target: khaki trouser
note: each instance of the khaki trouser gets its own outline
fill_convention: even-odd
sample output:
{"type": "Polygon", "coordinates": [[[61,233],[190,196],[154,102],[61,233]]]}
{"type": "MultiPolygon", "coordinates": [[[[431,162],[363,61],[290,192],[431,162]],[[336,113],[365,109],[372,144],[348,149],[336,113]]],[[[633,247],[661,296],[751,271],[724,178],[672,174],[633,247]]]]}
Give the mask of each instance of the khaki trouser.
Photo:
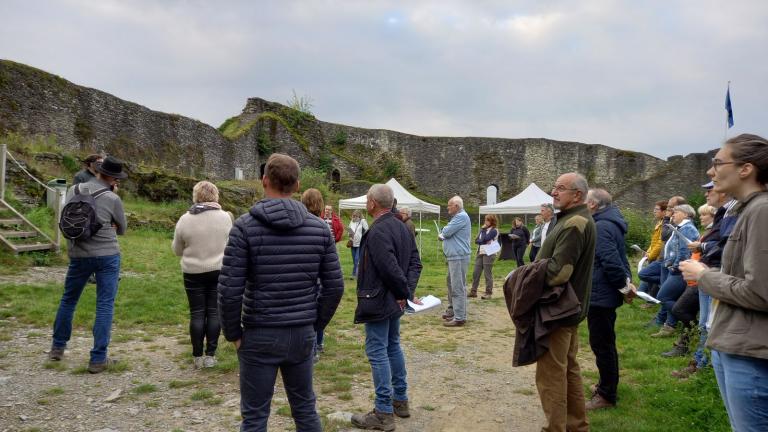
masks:
{"type": "Polygon", "coordinates": [[[576,357],[578,350],[578,326],[558,328],[549,335],[549,351],[543,355],[537,360],[536,374],[536,383],[544,413],[548,424],[542,428],[542,432],[583,432],[589,430],[589,425],[587,420],[581,375],[580,370],[576,357]]]}

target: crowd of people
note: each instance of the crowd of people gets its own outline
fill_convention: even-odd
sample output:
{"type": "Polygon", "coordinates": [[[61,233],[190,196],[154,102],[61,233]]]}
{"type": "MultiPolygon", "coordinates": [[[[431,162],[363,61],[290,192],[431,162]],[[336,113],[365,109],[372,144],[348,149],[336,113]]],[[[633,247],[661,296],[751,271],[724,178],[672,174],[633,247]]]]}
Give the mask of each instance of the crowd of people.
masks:
{"type": "MultiPolygon", "coordinates": [[[[410,417],[406,362],[400,342],[400,321],[410,300],[420,303],[415,294],[422,268],[409,209],[398,208],[391,187],[375,183],[367,192],[366,213],[374,220],[370,225],[358,210],[346,228],[316,188],[305,190],[299,202],[292,198],[299,190],[300,165],[288,155],[274,154],[268,159],[262,181],[265,197],[236,220],[219,205],[216,185],[203,180],[192,191],[193,204],[177,223],[171,248],[181,259],[184,286],[189,304],[189,330],[194,368],[213,367],[220,333],[236,347],[240,368],[242,431],[266,431],[276,376],[280,370],[297,431],[321,431],[312,384],[313,368],[323,350],[323,332],[339,305],[345,287],[336,244],[347,234],[357,294],[354,322],[365,325],[365,351],[370,363],[375,396],[372,411],[351,416],[352,425],[364,429],[395,431],[395,417],[410,417]]],[[[504,282],[503,293],[516,329],[513,365],[536,364],[535,380],[545,417],[544,431],[589,431],[586,411],[614,407],[618,403],[619,363],[615,327],[618,307],[637,296],[625,247],[628,225],[608,190],[590,187],[582,174],[566,172],[557,178],[551,193],[553,202],[542,204],[532,234],[518,217],[510,233],[500,233],[497,217],[488,214],[473,242],[470,219],[459,195],[448,200],[449,222],[438,232],[446,262],[447,307],[442,315],[443,326],[459,328],[469,323],[468,298],[477,297],[481,276],[485,280],[484,300],[494,296],[493,266],[502,234],[512,239],[518,266],[504,282]],[[585,318],[599,376],[586,399],[577,355],[579,347],[578,326],[585,318]],[[467,290],[472,243],[476,244],[474,270],[467,290]],[[529,265],[522,258],[530,245],[529,265]]],[[[685,378],[712,364],[732,428],[737,431],[768,430],[768,341],[761,325],[768,323],[768,190],[768,140],[744,133],[725,142],[706,173],[713,181],[703,185],[707,203],[697,208],[701,231],[695,226],[696,211],[680,196],[656,202],[653,211],[655,223],[639,276],[639,290],[651,297],[640,307],[660,309],[647,327],[658,329],[651,337],[678,337],[664,357],[685,356],[696,346],[689,365],[672,376],[685,378]]],[[[70,260],[64,291],[55,320],[49,360],[61,360],[70,337],[73,313],[88,278],[95,274],[97,299],[89,373],[100,373],[116,362],[107,355],[120,266],[117,237],[126,231],[125,217],[116,187],[125,174],[122,161],[109,157],[86,162],[80,185],[69,190],[68,200],[78,193],[93,194],[101,228],[85,240],[71,240],[68,249],[70,260]]]]}

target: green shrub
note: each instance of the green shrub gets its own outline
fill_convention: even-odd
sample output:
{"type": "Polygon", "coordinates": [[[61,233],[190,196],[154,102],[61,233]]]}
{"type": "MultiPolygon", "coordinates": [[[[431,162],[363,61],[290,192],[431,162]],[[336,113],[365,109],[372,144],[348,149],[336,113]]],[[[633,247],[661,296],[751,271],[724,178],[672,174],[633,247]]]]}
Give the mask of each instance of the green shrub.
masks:
{"type": "Polygon", "coordinates": [[[628,225],[628,231],[625,238],[625,244],[629,252],[631,244],[636,244],[645,250],[650,244],[650,238],[654,228],[655,224],[652,217],[644,215],[643,213],[635,210],[627,209],[622,209],[621,212],[628,225]]]}

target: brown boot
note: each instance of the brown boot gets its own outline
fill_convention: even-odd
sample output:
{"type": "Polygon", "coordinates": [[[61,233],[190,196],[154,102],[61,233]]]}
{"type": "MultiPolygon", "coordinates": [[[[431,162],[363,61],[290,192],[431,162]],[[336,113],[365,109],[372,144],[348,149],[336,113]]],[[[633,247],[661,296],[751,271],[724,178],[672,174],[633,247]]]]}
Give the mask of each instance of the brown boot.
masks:
{"type": "Polygon", "coordinates": [[[587,401],[585,406],[587,411],[600,409],[607,408],[611,408],[615,407],[615,403],[611,403],[599,394],[595,393],[591,399],[587,401]]]}
{"type": "Polygon", "coordinates": [[[475,291],[470,291],[467,296],[467,297],[472,298],[476,298],[477,296],[477,292],[475,291]]]}
{"type": "Polygon", "coordinates": [[[382,413],[375,409],[365,414],[354,414],[351,418],[351,423],[356,427],[361,429],[370,430],[393,431],[395,430],[394,413],[382,413]]]}
{"type": "Polygon", "coordinates": [[[461,320],[451,319],[453,320],[448,320],[443,323],[444,326],[449,327],[460,327],[465,325],[465,320],[461,320]]]}
{"type": "Polygon", "coordinates": [[[408,401],[406,400],[403,401],[393,400],[393,406],[394,414],[398,417],[402,418],[406,418],[410,417],[408,401]]]}
{"type": "Polygon", "coordinates": [[[492,299],[492,294],[488,293],[487,293],[483,295],[482,294],[481,299],[485,300],[492,299]]]}
{"type": "Polygon", "coordinates": [[[680,379],[687,379],[692,375],[698,372],[699,368],[698,368],[695,360],[691,360],[688,366],[680,370],[672,371],[670,376],[680,379]]]}

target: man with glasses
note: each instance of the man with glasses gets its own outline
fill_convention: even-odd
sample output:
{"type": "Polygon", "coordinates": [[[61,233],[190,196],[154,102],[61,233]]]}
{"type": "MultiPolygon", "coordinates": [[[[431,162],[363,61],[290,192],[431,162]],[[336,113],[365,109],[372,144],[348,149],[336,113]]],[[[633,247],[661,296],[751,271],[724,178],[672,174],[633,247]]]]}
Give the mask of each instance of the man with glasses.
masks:
{"type": "Polygon", "coordinates": [[[593,266],[596,244],[596,231],[595,224],[585,202],[588,190],[587,180],[578,173],[566,173],[558,178],[552,191],[554,207],[560,210],[557,223],[547,236],[539,252],[537,260],[550,259],[546,266],[546,284],[551,287],[570,283],[582,307],[581,313],[561,322],[561,327],[549,332],[549,350],[537,359],[536,382],[542,406],[547,422],[542,431],[589,431],[580,369],[576,357],[578,350],[578,325],[586,316],[589,306],[593,266]]]}

